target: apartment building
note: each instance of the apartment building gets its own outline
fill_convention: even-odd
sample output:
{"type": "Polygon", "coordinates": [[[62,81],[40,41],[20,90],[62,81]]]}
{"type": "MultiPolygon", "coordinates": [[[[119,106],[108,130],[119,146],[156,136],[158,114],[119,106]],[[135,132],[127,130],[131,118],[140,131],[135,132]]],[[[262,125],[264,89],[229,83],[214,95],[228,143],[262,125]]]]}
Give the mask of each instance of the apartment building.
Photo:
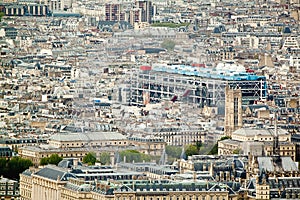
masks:
{"type": "Polygon", "coordinates": [[[14,180],[6,179],[8,178],[1,177],[0,180],[0,195],[1,199],[6,200],[20,199],[19,198],[19,185],[18,181],[14,180]]]}
{"type": "MultiPolygon", "coordinates": [[[[241,154],[247,155],[250,153],[253,155],[264,155],[269,156],[274,154],[274,138],[276,133],[274,128],[242,128],[235,131],[231,134],[232,139],[223,140],[218,142],[218,154],[221,155],[232,154],[238,150],[241,154]]],[[[282,129],[278,129],[277,133],[278,135],[279,144],[278,149],[279,155],[284,156],[290,156],[294,160],[296,160],[296,145],[291,142],[291,134],[286,131],[282,129]]]]}
{"type": "Polygon", "coordinates": [[[186,199],[190,198],[195,199],[214,199],[231,200],[236,199],[239,195],[230,193],[230,186],[222,183],[201,181],[178,182],[172,182],[168,180],[154,181],[149,181],[144,179],[142,173],[134,172],[123,172],[112,171],[104,173],[102,172],[109,170],[104,168],[90,167],[76,168],[75,165],[71,171],[65,168],[52,166],[50,165],[42,169],[40,169],[33,173],[28,170],[21,174],[20,185],[21,190],[20,191],[21,197],[25,200],[47,199],[51,197],[51,199],[79,199],[81,198],[93,200],[99,199],[103,200],[116,199],[120,200],[127,199],[153,199],[153,198],[162,200],[165,199],[171,200],[176,199],[186,199]],[[89,171],[94,172],[93,174],[89,174],[89,171]],[[111,178],[114,180],[109,180],[111,178]]]}
{"type": "Polygon", "coordinates": [[[109,3],[105,5],[105,20],[108,21],[125,21],[125,14],[122,8],[122,4],[111,4],[109,3]]]}
{"type": "Polygon", "coordinates": [[[129,145],[130,145],[142,148],[143,149],[142,153],[149,155],[159,156],[162,155],[165,149],[166,143],[163,139],[156,137],[150,138],[152,137],[147,137],[131,136],[133,137],[128,137],[128,141],[129,145]]]}

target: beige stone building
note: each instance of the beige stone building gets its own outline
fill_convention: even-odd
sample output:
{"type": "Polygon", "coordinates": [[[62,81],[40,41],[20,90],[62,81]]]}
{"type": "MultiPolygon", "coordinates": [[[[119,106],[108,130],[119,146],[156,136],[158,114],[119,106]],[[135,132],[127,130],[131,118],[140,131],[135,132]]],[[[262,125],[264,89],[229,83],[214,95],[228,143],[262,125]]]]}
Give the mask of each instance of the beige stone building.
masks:
{"type": "Polygon", "coordinates": [[[82,158],[90,152],[96,152],[97,149],[91,148],[70,148],[66,149],[58,148],[52,148],[48,146],[43,147],[39,146],[27,146],[20,148],[18,154],[23,158],[30,159],[36,167],[37,166],[38,166],[42,158],[49,157],[53,154],[57,154],[61,157],[66,158],[78,158],[82,161],[82,158]]]}
{"type": "Polygon", "coordinates": [[[116,132],[87,132],[85,133],[81,132],[65,133],[61,132],[54,135],[49,138],[49,145],[50,145],[57,148],[76,148],[88,146],[92,147],[103,146],[127,146],[128,142],[125,136],[120,133],[116,132]]]}
{"type": "Polygon", "coordinates": [[[243,115],[242,108],[242,94],[240,89],[238,88],[232,88],[226,87],[225,90],[225,135],[230,136],[236,130],[242,127],[242,113],[243,115]]]}
{"type": "Polygon", "coordinates": [[[49,199],[56,200],[60,199],[61,193],[61,187],[65,185],[68,179],[71,177],[75,178],[75,176],[69,173],[67,169],[60,168],[55,166],[47,167],[38,170],[30,171],[32,170],[27,170],[20,175],[20,195],[22,200],[32,200],[37,199],[35,200],[49,199]]]}
{"type": "Polygon", "coordinates": [[[0,178],[0,199],[3,200],[10,200],[19,199],[19,185],[18,181],[5,178],[2,175],[0,178]]]}
{"type": "Polygon", "coordinates": [[[72,173],[70,170],[54,166],[48,166],[38,170],[33,173],[28,170],[21,174],[20,185],[21,200],[44,200],[48,199],[55,200],[77,200],[81,199],[90,200],[158,200],[185,200],[189,199],[200,200],[204,199],[219,200],[238,200],[238,194],[229,194],[228,186],[222,183],[202,181],[176,182],[171,182],[168,180],[155,181],[141,180],[123,180],[99,181],[95,179],[88,181],[84,178],[80,179],[76,177],[76,173],[72,173]]]}
{"type": "Polygon", "coordinates": [[[162,155],[163,151],[165,150],[166,142],[163,141],[165,140],[158,138],[149,138],[133,137],[129,137],[128,140],[129,145],[132,145],[140,148],[144,150],[140,151],[145,154],[156,156],[158,156],[162,155]]]}
{"type": "Polygon", "coordinates": [[[165,148],[166,143],[162,139],[152,138],[127,138],[120,133],[112,132],[98,132],[89,134],[81,133],[59,133],[52,136],[49,140],[49,144],[42,145],[36,146],[25,146],[19,149],[18,154],[23,158],[29,159],[33,162],[35,166],[38,166],[42,158],[49,157],[53,154],[57,154],[61,157],[66,158],[77,158],[82,162],[83,157],[90,152],[94,152],[98,158],[102,152],[109,152],[111,156],[111,164],[114,164],[114,155],[117,150],[120,151],[128,149],[134,149],[139,151],[139,152],[154,156],[161,156],[165,148]]]}
{"type": "MultiPolygon", "coordinates": [[[[250,154],[259,156],[264,155],[268,156],[273,155],[273,143],[275,132],[274,128],[242,128],[237,130],[232,133],[232,139],[223,140],[218,142],[218,155],[229,155],[237,152],[246,155],[250,154]]],[[[291,134],[286,131],[282,129],[277,130],[279,145],[279,154],[282,156],[290,156],[294,161],[296,158],[296,145],[291,142],[291,134]]]]}
{"type": "MultiPolygon", "coordinates": [[[[223,141],[219,141],[218,143],[218,147],[219,155],[230,155],[238,153],[246,155],[250,153],[254,155],[264,155],[268,156],[273,155],[273,143],[271,142],[253,142],[249,145],[254,146],[249,148],[251,149],[247,151],[245,151],[244,144],[250,142],[243,142],[232,140],[225,140],[223,141]]],[[[294,160],[296,160],[296,148],[294,144],[293,143],[279,142],[279,155],[284,156],[289,156],[294,160]]]]}

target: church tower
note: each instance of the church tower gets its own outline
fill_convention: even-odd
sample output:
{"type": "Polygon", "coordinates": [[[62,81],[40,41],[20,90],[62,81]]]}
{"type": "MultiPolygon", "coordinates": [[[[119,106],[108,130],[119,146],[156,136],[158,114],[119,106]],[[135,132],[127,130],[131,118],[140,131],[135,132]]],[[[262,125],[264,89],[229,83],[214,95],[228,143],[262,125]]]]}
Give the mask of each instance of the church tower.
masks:
{"type": "Polygon", "coordinates": [[[241,89],[237,87],[238,88],[230,88],[228,85],[225,90],[225,135],[227,136],[231,136],[234,131],[242,127],[242,96],[241,89]]]}

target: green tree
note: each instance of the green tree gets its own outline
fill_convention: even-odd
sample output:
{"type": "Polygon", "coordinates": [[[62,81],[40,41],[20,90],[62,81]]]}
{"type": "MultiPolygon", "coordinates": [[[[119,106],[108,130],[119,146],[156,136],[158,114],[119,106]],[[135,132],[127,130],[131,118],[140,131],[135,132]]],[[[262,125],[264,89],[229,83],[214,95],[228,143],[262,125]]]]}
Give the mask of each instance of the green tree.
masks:
{"type": "Polygon", "coordinates": [[[110,154],[108,152],[104,152],[100,154],[99,162],[103,165],[107,165],[110,164],[110,154]]]}
{"type": "Polygon", "coordinates": [[[46,165],[50,162],[47,161],[50,160],[46,157],[42,158],[40,161],[40,165],[46,165]]]}
{"type": "Polygon", "coordinates": [[[44,165],[51,164],[57,165],[63,158],[61,157],[57,154],[53,154],[49,157],[45,157],[40,160],[40,165],[44,165]]]}
{"type": "Polygon", "coordinates": [[[23,171],[27,169],[31,166],[33,166],[33,165],[32,161],[28,159],[24,159],[19,157],[12,157],[7,163],[7,170],[10,172],[4,175],[8,178],[15,179],[19,179],[19,174],[23,172],[23,171]]]}
{"type": "Polygon", "coordinates": [[[180,23],[164,22],[156,22],[152,24],[151,25],[151,26],[156,27],[164,27],[173,28],[177,28],[187,26],[191,23],[180,23]]]}
{"type": "Polygon", "coordinates": [[[233,150],[233,154],[240,154],[241,149],[237,148],[238,149],[233,150]]]}
{"type": "Polygon", "coordinates": [[[0,23],[2,20],[2,18],[5,14],[2,12],[0,12],[0,23]]]}
{"type": "Polygon", "coordinates": [[[229,136],[225,136],[221,137],[219,141],[226,140],[227,139],[231,139],[231,137],[229,136]]]}
{"type": "Polygon", "coordinates": [[[218,153],[218,144],[217,142],[209,152],[208,154],[211,155],[217,155],[218,153]]]}
{"type": "Polygon", "coordinates": [[[200,141],[196,141],[196,144],[195,145],[198,151],[199,152],[202,146],[202,142],[200,141]]]}
{"type": "Polygon", "coordinates": [[[0,175],[4,175],[7,171],[6,172],[7,166],[7,160],[4,158],[0,158],[0,175]]]}
{"type": "Polygon", "coordinates": [[[49,164],[53,164],[56,165],[62,160],[64,159],[57,154],[52,154],[49,158],[49,164]]]}
{"type": "Polygon", "coordinates": [[[94,165],[96,161],[96,158],[95,153],[91,152],[89,153],[83,157],[83,163],[85,163],[89,165],[94,165]]]}
{"type": "Polygon", "coordinates": [[[165,40],[161,43],[161,47],[168,50],[169,51],[173,51],[176,44],[173,40],[165,40]]]}
{"type": "Polygon", "coordinates": [[[218,142],[223,140],[230,139],[232,138],[229,136],[223,136],[225,137],[221,137],[219,141],[218,139],[218,141],[209,152],[208,154],[211,155],[217,155],[218,153],[218,142]]]}
{"type": "Polygon", "coordinates": [[[147,162],[151,161],[151,156],[141,153],[135,150],[125,150],[120,152],[120,157],[122,158],[126,157],[126,162],[134,162],[132,161],[139,162],[145,161],[147,162]]]}
{"type": "Polygon", "coordinates": [[[168,157],[175,158],[180,158],[181,152],[182,152],[182,148],[178,146],[175,146],[167,145],[165,151],[166,149],[166,155],[167,153],[168,157]]]}
{"type": "Polygon", "coordinates": [[[187,156],[197,155],[198,153],[197,147],[194,145],[188,145],[185,150],[186,157],[187,156]]]}

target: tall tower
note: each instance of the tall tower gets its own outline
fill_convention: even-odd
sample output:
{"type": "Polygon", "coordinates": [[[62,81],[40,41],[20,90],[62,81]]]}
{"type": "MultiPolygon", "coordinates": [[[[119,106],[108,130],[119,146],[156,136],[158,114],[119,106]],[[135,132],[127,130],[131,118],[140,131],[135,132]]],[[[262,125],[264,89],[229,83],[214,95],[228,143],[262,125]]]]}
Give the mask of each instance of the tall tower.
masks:
{"type": "Polygon", "coordinates": [[[105,20],[108,21],[124,21],[125,18],[124,17],[125,14],[124,13],[122,10],[122,5],[120,4],[112,4],[108,3],[106,4],[105,5],[105,20]]]}
{"type": "Polygon", "coordinates": [[[151,23],[151,22],[153,15],[153,9],[152,2],[148,0],[138,0],[134,3],[136,4],[136,8],[142,9],[141,10],[141,17],[140,22],[146,22],[151,23]]]}
{"type": "Polygon", "coordinates": [[[231,88],[228,86],[226,86],[225,91],[225,135],[227,136],[231,136],[234,131],[242,127],[242,96],[241,89],[239,88],[231,88]]]}
{"type": "Polygon", "coordinates": [[[141,9],[137,8],[133,9],[131,9],[129,13],[129,22],[133,27],[135,23],[141,22],[142,14],[141,9]]]}

